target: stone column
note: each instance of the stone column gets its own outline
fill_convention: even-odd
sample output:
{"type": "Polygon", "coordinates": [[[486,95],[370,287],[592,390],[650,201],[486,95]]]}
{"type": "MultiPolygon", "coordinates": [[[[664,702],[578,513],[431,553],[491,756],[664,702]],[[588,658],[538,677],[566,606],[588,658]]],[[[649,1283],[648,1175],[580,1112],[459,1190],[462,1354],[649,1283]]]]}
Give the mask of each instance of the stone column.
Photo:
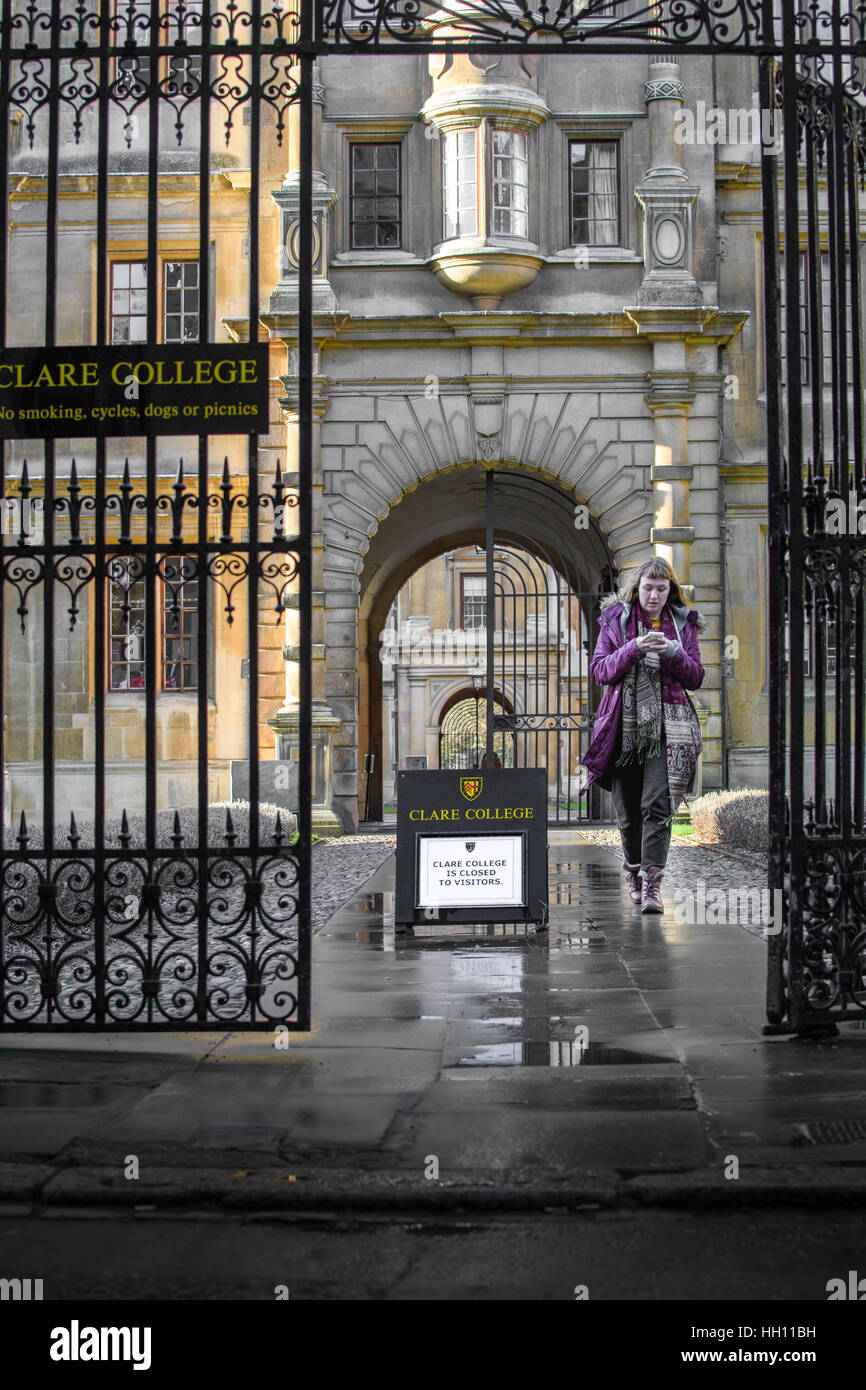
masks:
{"type": "Polygon", "coordinates": [[[681,582],[690,594],[690,554],[695,530],[690,526],[689,487],[693,474],[688,452],[688,415],[696,395],[689,372],[669,369],[649,372],[650,390],[645,399],[654,421],[654,457],[651,472],[653,487],[653,525],[650,536],[654,549],[670,562],[681,582]]]}
{"type": "Polygon", "coordinates": [[[677,63],[667,60],[663,62],[650,62],[645,94],[648,110],[651,164],[642,182],[635,190],[635,197],[643,213],[644,231],[644,276],[638,299],[640,305],[687,306],[692,307],[702,304],[702,291],[692,275],[693,247],[693,207],[700,190],[690,183],[682,163],[682,147],[676,141],[676,118],[685,97],[677,63]]]}
{"type": "Polygon", "coordinates": [[[427,673],[410,673],[409,679],[410,716],[409,721],[409,748],[405,751],[414,756],[427,754],[426,723],[426,697],[427,673]]]}
{"type": "MultiPolygon", "coordinates": [[[[341,822],[332,810],[340,751],[331,745],[341,723],[328,706],[325,696],[325,597],[323,585],[323,564],[321,423],[329,404],[318,363],[320,338],[332,329],[336,300],[328,280],[327,216],[337,197],[321,169],[321,119],[325,96],[323,86],[314,85],[313,156],[314,272],[313,295],[314,325],[314,386],[312,436],[312,513],[311,561],[313,598],[311,659],[314,799],[313,828],[317,833],[340,834],[341,822]],[[330,316],[325,325],[316,320],[321,314],[330,316]]],[[[288,493],[296,495],[299,482],[298,317],[298,240],[300,229],[300,114],[298,103],[291,104],[288,119],[288,170],[280,188],[270,194],[280,210],[279,280],[270,298],[269,311],[261,320],[274,338],[284,342],[288,370],[282,380],[286,395],[279,401],[286,427],[286,469],[283,478],[288,493]]],[[[300,636],[299,581],[295,578],[288,587],[284,657],[286,661],[286,691],[283,706],[268,722],[275,731],[278,751],[297,748],[300,686],[300,636]]],[[[285,532],[291,535],[298,525],[297,508],[285,507],[285,532]]]]}
{"type": "Polygon", "coordinates": [[[645,94],[648,110],[651,165],[635,193],[644,222],[644,273],[636,307],[626,312],[652,343],[652,368],[647,374],[649,390],[645,401],[654,421],[653,496],[653,526],[649,537],[655,549],[671,563],[690,594],[690,548],[695,534],[689,523],[689,486],[692,476],[688,452],[688,415],[696,395],[687,359],[687,338],[698,335],[717,310],[703,306],[703,293],[693,274],[693,208],[700,190],[690,183],[682,162],[682,146],[676,140],[677,117],[685,97],[677,63],[667,58],[649,63],[645,94]]]}
{"type": "Polygon", "coordinates": [[[409,677],[408,668],[404,665],[397,665],[395,669],[395,686],[397,705],[397,755],[398,769],[404,765],[407,754],[411,752],[410,735],[410,710],[409,677]]]}

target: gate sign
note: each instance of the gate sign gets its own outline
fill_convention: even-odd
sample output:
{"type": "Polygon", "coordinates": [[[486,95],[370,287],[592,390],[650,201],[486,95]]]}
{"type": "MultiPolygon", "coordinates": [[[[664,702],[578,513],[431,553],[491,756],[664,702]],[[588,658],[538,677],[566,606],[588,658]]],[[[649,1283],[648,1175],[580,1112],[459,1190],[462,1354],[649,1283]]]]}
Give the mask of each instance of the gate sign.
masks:
{"type": "Polygon", "coordinates": [[[523,889],[523,835],[502,836],[481,835],[476,839],[455,838],[448,836],[418,836],[418,906],[422,908],[453,906],[459,907],[522,906],[524,902],[523,889]]]}
{"type": "Polygon", "coordinates": [[[268,344],[182,344],[150,345],[139,343],[119,346],[4,349],[0,361],[0,439],[268,433],[268,344]]]}
{"type": "Polygon", "coordinates": [[[533,922],[538,924],[547,922],[547,770],[490,768],[469,773],[458,771],[402,771],[397,773],[397,863],[395,925],[398,932],[415,925],[435,923],[533,922]]]}

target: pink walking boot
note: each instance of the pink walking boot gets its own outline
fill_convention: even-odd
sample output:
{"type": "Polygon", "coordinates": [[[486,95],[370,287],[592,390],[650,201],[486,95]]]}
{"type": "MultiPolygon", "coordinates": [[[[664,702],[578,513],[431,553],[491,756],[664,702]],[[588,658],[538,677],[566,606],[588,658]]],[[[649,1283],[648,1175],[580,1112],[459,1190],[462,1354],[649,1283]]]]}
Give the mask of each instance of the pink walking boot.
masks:
{"type": "Polygon", "coordinates": [[[640,871],[640,864],[631,865],[625,862],[624,869],[626,876],[626,884],[630,899],[636,905],[641,904],[642,900],[642,893],[640,871]]]}
{"type": "Polygon", "coordinates": [[[647,866],[644,871],[644,876],[641,907],[643,913],[663,913],[664,909],[660,891],[663,874],[663,868],[647,866]]]}

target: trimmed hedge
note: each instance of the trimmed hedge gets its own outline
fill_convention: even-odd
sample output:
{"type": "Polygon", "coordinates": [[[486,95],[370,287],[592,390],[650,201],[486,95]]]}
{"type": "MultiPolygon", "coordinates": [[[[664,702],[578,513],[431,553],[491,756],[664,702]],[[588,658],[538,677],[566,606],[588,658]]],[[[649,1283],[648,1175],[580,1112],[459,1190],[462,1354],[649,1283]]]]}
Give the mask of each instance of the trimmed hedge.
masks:
{"type": "Polygon", "coordinates": [[[736,789],[709,793],[689,803],[689,808],[693,829],[700,838],[767,854],[769,845],[769,791],[761,789],[736,789]]]}

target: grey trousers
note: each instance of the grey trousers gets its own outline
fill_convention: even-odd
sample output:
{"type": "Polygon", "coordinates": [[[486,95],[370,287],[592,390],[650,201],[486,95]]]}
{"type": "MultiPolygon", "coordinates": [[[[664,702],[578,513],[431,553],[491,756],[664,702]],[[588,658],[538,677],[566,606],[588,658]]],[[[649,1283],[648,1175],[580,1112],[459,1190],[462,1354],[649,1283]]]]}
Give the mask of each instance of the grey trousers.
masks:
{"type": "MultiPolygon", "coordinates": [[[[666,745],[663,738],[661,754],[644,762],[614,768],[611,791],[626,864],[640,864],[644,869],[653,866],[661,868],[665,866],[672,833],[670,825],[665,826],[659,823],[672,815],[667,773],[666,745]]],[[[619,739],[614,756],[619,756],[619,739]]]]}

